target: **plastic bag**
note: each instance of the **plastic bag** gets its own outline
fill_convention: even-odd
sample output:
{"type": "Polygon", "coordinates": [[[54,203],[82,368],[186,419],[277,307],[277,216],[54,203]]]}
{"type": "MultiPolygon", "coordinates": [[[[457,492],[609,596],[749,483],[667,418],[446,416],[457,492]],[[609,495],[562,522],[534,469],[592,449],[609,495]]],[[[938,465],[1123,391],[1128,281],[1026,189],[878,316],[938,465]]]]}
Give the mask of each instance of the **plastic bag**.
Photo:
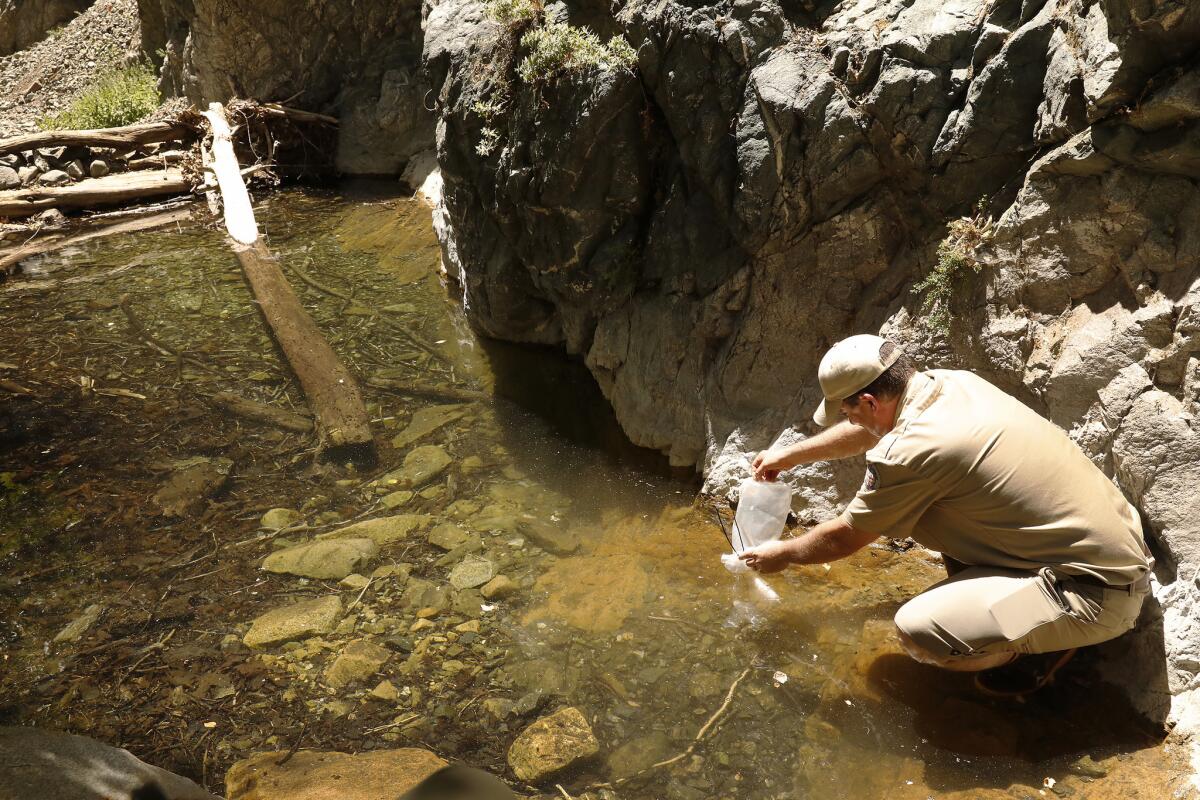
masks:
{"type": "Polygon", "coordinates": [[[731,536],[735,552],[721,555],[721,560],[726,569],[732,574],[743,574],[751,571],[749,566],[737,556],[745,549],[780,538],[791,506],[791,489],[786,483],[758,481],[749,477],[740,485],[740,497],[731,536]]]}

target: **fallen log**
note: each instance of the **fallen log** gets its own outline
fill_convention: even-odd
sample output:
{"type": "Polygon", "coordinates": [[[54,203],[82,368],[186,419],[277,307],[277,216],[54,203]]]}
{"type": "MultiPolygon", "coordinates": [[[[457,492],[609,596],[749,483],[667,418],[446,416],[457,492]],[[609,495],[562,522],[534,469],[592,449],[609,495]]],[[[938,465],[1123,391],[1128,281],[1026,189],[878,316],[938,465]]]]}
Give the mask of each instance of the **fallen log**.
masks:
{"type": "Polygon", "coordinates": [[[260,240],[250,201],[233,149],[231,131],[221,103],[213,103],[204,114],[210,125],[213,137],[210,157],[224,203],[224,217],[227,229],[234,242],[233,248],[266,321],[300,383],[313,414],[321,457],[370,461],[375,459],[374,442],[365,406],[355,380],[325,340],[289,285],[276,258],[260,240]]]}
{"type": "Polygon", "coordinates": [[[488,395],[481,391],[448,386],[440,386],[400,381],[386,378],[372,377],[367,379],[367,384],[375,388],[389,390],[398,394],[436,400],[444,402],[473,402],[487,399],[488,395]]]}
{"type": "Polygon", "coordinates": [[[29,216],[49,208],[68,209],[113,205],[146,198],[189,193],[194,183],[177,168],[163,170],[130,172],[83,180],[77,183],[54,187],[30,187],[0,192],[0,217],[16,218],[29,216]]]}
{"type": "Polygon", "coordinates": [[[209,401],[218,408],[234,416],[271,425],[288,431],[304,433],[312,431],[313,424],[310,418],[282,409],[252,401],[229,392],[222,392],[212,396],[209,401]]]}
{"type": "Polygon", "coordinates": [[[117,222],[98,229],[74,235],[52,235],[7,251],[0,251],[0,279],[14,271],[20,262],[28,258],[92,240],[117,234],[152,229],[188,219],[190,215],[190,208],[178,208],[141,218],[117,222]]]}
{"type": "Polygon", "coordinates": [[[0,140],[0,155],[46,147],[67,146],[83,146],[127,149],[146,144],[186,139],[196,134],[192,128],[182,123],[164,121],[103,129],[45,131],[15,136],[0,140]]]}

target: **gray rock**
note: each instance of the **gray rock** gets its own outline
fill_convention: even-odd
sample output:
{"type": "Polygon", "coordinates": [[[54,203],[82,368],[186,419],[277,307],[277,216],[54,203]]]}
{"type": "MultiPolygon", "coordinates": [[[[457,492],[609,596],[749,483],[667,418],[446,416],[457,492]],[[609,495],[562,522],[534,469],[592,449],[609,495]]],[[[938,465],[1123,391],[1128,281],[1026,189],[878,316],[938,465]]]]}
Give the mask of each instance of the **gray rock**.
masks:
{"type": "Polygon", "coordinates": [[[99,178],[108,175],[111,171],[110,165],[105,161],[101,159],[93,159],[88,165],[88,174],[93,178],[99,178]]]}
{"type": "Polygon", "coordinates": [[[17,170],[9,166],[0,166],[0,190],[17,188],[22,185],[22,180],[17,170]]]}
{"type": "Polygon", "coordinates": [[[496,566],[491,560],[481,558],[467,557],[450,572],[449,581],[454,588],[460,590],[478,587],[490,582],[496,575],[496,566]]]}
{"type": "Polygon", "coordinates": [[[261,648],[331,632],[342,615],[342,601],[337,595],[331,595],[296,603],[267,612],[256,619],[243,639],[245,645],[252,648],[261,648]]]}
{"type": "Polygon", "coordinates": [[[61,170],[53,169],[40,174],[37,179],[38,183],[48,186],[59,186],[70,182],[71,178],[67,172],[61,170]]]}
{"type": "Polygon", "coordinates": [[[0,726],[0,798],[53,798],[57,800],[134,800],[151,797],[166,800],[218,800],[192,781],[140,761],[127,750],[116,748],[85,737],[41,729],[0,726]]]}
{"type": "Polygon", "coordinates": [[[531,783],[538,783],[572,765],[596,755],[599,751],[599,745],[587,721],[579,710],[573,707],[568,707],[536,721],[519,734],[510,747],[508,753],[508,763],[514,774],[521,780],[531,783]]]}
{"type": "Polygon", "coordinates": [[[21,167],[17,171],[18,177],[22,185],[27,186],[35,182],[42,172],[35,166],[30,165],[21,167]]]}
{"type": "Polygon", "coordinates": [[[372,538],[344,537],[290,547],[271,554],[263,562],[262,569],[269,572],[291,574],[320,579],[340,580],[365,567],[378,553],[379,547],[372,538]]]}
{"type": "Polygon", "coordinates": [[[65,165],[65,171],[70,178],[77,181],[82,179],[85,175],[84,166],[80,160],[76,159],[71,161],[65,165]]]}

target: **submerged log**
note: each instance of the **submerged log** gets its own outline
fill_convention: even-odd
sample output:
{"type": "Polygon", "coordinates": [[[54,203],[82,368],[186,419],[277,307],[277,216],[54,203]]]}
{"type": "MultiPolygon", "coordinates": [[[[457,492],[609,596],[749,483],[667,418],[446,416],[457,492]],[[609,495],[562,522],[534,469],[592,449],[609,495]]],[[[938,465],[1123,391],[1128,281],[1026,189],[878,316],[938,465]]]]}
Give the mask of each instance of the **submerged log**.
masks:
{"type": "Polygon", "coordinates": [[[233,149],[230,129],[221,104],[213,103],[205,114],[213,133],[211,160],[225,206],[224,213],[226,226],[234,243],[234,250],[266,321],[300,383],[314,416],[322,456],[328,458],[350,458],[369,461],[375,458],[374,443],[365,406],[355,380],[325,340],[289,285],[276,258],[260,240],[250,201],[233,149]]]}
{"type": "Polygon", "coordinates": [[[20,135],[0,140],[0,155],[46,147],[65,146],[83,146],[127,149],[146,144],[180,140],[193,136],[195,131],[184,123],[163,121],[103,129],[46,131],[20,135]]]}
{"type": "Polygon", "coordinates": [[[0,192],[0,217],[16,218],[29,216],[49,208],[72,209],[118,204],[140,199],[187,193],[193,188],[193,183],[177,167],[164,170],[130,172],[83,180],[77,183],[56,187],[31,187],[0,192]]]}
{"type": "Polygon", "coordinates": [[[215,406],[234,416],[271,425],[288,431],[304,433],[312,431],[313,424],[311,419],[296,413],[272,406],[259,403],[229,392],[222,392],[212,396],[209,401],[215,406]]]}

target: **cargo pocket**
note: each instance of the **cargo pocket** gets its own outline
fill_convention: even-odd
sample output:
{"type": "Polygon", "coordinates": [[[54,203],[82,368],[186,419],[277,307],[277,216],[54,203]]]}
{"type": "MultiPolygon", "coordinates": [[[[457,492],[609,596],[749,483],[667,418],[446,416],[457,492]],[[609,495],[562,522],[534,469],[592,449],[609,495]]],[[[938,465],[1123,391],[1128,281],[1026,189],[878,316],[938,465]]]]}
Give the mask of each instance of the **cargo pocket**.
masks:
{"type": "Polygon", "coordinates": [[[1058,585],[1058,593],[1067,607],[1070,615],[1081,622],[1093,624],[1099,621],[1103,609],[1102,598],[1105,590],[1099,587],[1088,586],[1069,579],[1058,585]]]}
{"type": "MultiPolygon", "coordinates": [[[[1056,621],[1068,613],[1067,605],[1057,596],[1055,584],[1040,577],[1020,582],[1020,587],[993,601],[989,610],[1000,634],[1008,642],[1017,642],[1040,626],[1056,621]]],[[[1022,652],[1028,652],[1028,642],[1018,649],[1022,652]]]]}

